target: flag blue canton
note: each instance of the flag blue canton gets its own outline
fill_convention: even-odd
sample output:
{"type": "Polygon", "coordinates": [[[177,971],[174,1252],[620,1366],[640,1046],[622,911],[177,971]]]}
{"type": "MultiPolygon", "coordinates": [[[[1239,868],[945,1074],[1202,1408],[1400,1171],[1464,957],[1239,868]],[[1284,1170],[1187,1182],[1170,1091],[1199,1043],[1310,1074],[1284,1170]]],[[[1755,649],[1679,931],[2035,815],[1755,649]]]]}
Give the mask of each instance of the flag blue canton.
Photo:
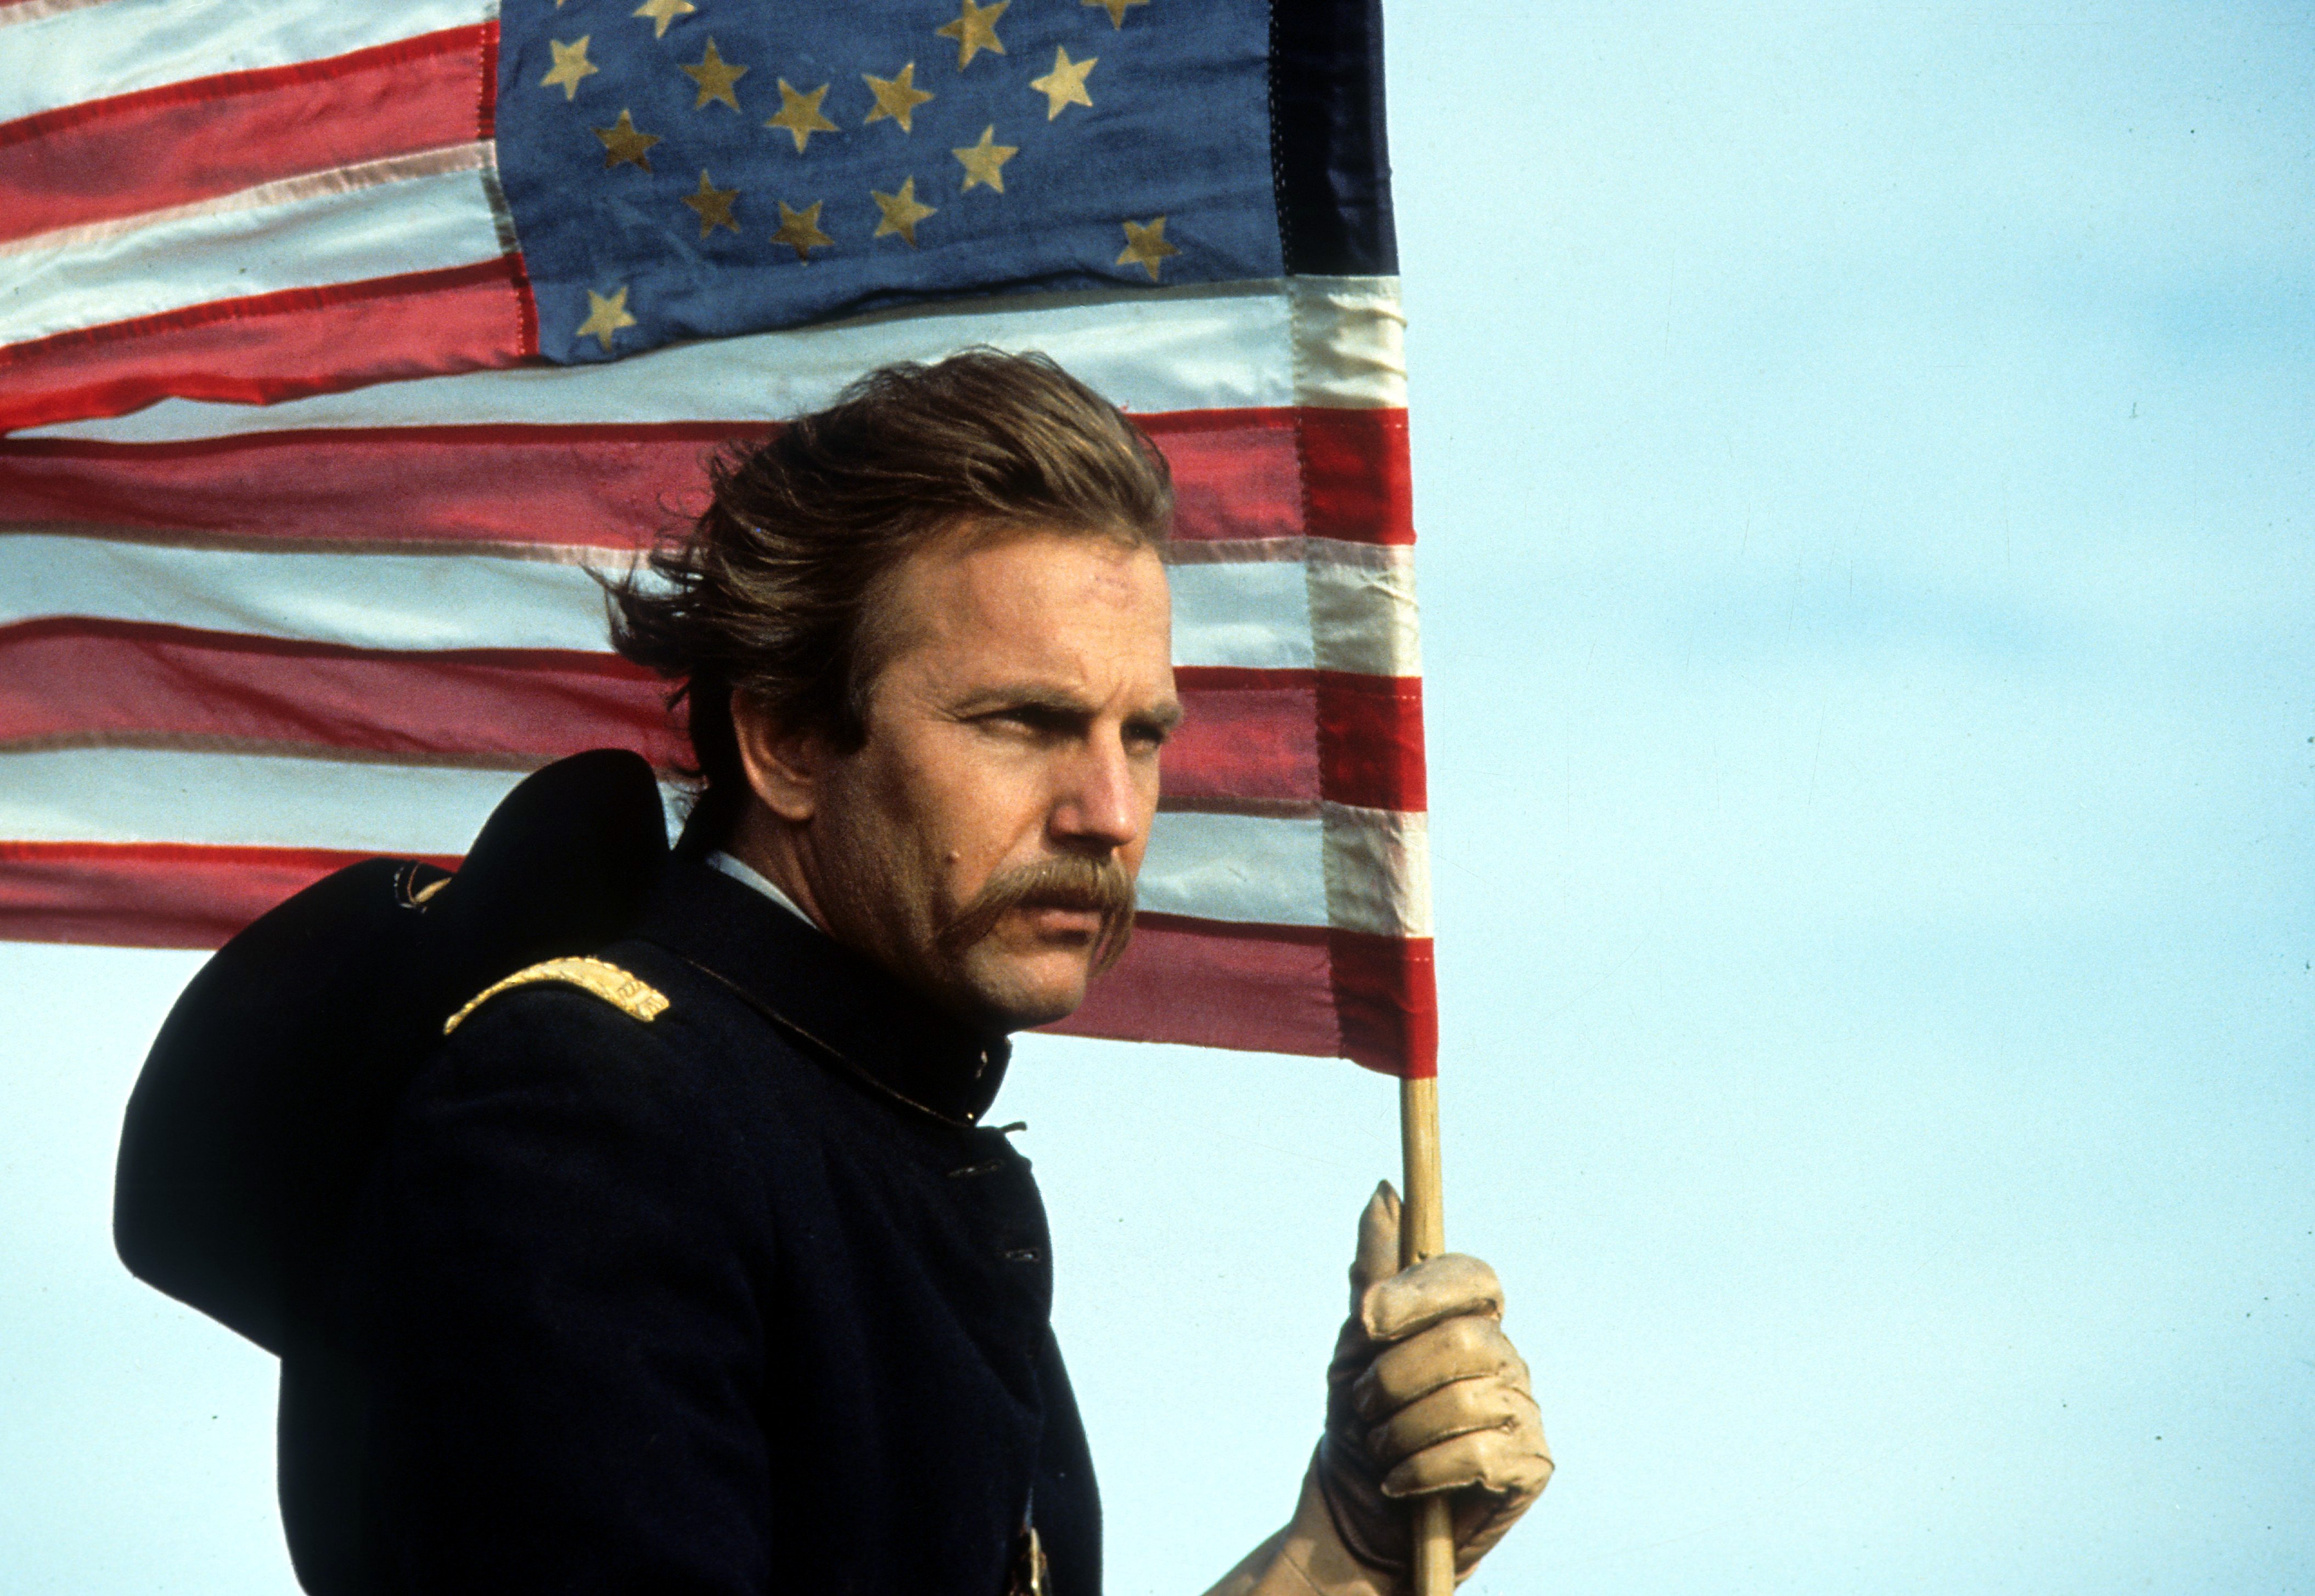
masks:
{"type": "Polygon", "coordinates": [[[1268,6],[1258,0],[867,0],[812,4],[714,0],[509,0],[502,11],[497,129],[501,177],[537,307],[539,352],[554,362],[601,361],[673,341],[768,330],[937,297],[1271,278],[1284,270],[1271,161],[1268,6]]]}

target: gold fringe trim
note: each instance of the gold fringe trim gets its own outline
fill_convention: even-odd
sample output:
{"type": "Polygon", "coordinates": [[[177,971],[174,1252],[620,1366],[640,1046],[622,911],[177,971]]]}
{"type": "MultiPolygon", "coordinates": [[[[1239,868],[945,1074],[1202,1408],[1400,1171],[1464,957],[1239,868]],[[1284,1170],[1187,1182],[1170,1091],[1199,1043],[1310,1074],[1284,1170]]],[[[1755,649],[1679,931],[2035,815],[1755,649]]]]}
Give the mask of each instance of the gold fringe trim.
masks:
{"type": "Polygon", "coordinates": [[[501,980],[471,999],[445,1023],[443,1032],[447,1037],[484,1002],[511,989],[541,981],[572,985],[610,1004],[638,1021],[649,1023],[670,1006],[670,1000],[657,989],[615,964],[590,957],[565,957],[537,963],[501,980]]]}

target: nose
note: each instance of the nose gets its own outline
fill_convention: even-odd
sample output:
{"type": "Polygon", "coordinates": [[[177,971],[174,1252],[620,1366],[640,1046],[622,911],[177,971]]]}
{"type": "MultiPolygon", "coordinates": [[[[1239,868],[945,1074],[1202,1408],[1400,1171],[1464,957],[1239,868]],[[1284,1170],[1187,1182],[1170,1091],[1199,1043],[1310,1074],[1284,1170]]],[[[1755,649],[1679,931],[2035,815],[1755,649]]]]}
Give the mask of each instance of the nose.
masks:
{"type": "Polygon", "coordinates": [[[1138,838],[1148,823],[1148,804],[1135,764],[1118,738],[1093,738],[1069,761],[1048,820],[1054,842],[1071,850],[1108,854],[1129,846],[1138,838]]]}

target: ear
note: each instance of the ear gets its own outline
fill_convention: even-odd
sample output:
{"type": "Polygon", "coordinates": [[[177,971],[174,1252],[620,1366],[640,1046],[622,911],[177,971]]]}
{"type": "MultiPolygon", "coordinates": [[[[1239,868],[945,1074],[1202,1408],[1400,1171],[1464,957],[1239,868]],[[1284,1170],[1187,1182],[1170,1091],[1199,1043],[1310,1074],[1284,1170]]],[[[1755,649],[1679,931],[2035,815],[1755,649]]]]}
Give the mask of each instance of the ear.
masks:
{"type": "Polygon", "coordinates": [[[730,696],[730,714],[740,758],[753,793],[776,818],[799,825],[810,820],[816,810],[821,780],[829,760],[825,740],[814,733],[794,732],[781,725],[757,702],[736,688],[730,696]]]}

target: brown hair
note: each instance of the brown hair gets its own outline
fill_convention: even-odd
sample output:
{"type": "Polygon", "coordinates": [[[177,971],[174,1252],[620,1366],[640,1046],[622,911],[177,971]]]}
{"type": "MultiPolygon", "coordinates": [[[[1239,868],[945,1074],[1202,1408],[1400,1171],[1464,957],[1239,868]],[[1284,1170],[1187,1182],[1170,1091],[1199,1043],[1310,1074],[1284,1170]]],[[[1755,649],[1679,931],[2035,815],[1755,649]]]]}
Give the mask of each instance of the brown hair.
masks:
{"type": "Polygon", "coordinates": [[[701,792],[687,839],[696,847],[716,842],[740,811],[746,787],[728,706],[732,690],[747,694],[783,725],[822,733],[842,752],[865,741],[870,689],[886,661],[876,614],[887,581],[909,554],[945,529],[974,523],[1155,544],[1166,537],[1173,503],[1166,460],[1124,415],[1044,356],[976,348],[932,364],[900,363],[872,371],[848,386],[829,409],[794,420],[767,443],[724,449],[707,466],[714,501],[686,534],[666,542],[613,590],[612,640],[620,654],[676,682],[668,705],[686,714],[701,792]]]}

